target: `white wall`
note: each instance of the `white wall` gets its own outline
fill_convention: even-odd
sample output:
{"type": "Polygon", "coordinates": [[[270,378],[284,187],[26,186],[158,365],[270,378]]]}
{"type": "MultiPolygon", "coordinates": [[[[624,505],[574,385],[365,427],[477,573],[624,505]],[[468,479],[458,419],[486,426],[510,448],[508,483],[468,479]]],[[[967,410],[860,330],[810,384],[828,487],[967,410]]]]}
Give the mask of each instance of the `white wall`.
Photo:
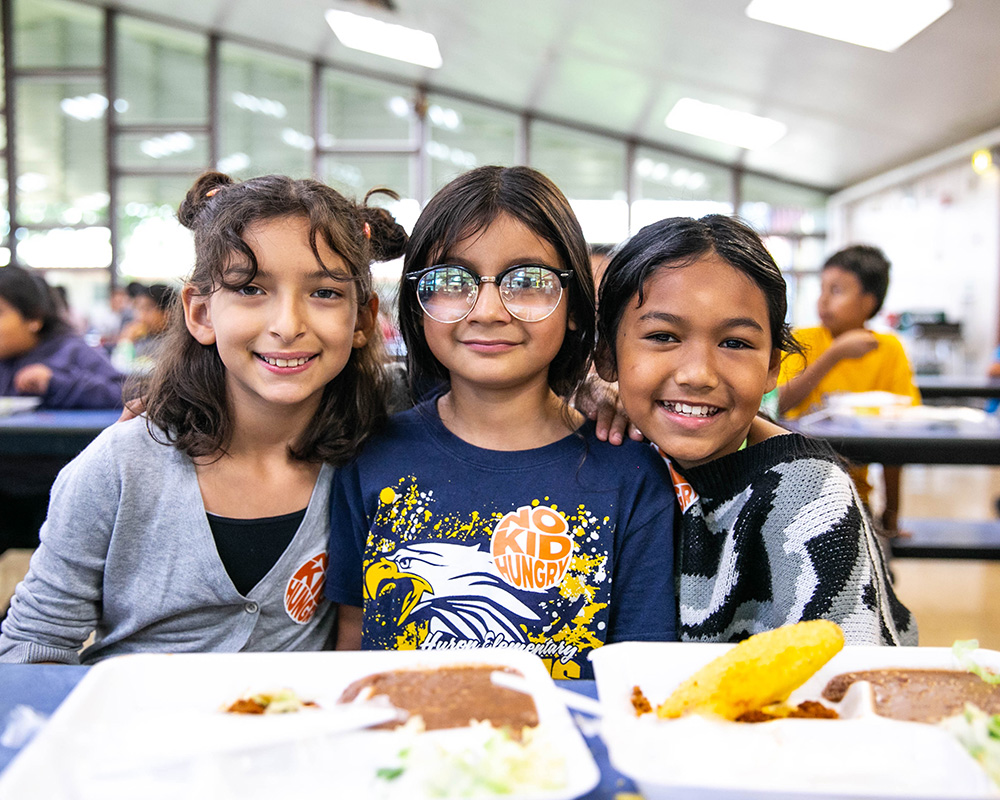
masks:
{"type": "Polygon", "coordinates": [[[1000,167],[994,166],[980,176],[971,168],[973,146],[950,149],[946,154],[951,160],[933,157],[833,196],[830,208],[831,234],[828,242],[830,252],[852,243],[871,243],[883,248],[893,266],[884,313],[920,310],[943,310],[950,321],[962,321],[965,345],[964,362],[958,369],[974,374],[984,373],[996,344],[1000,307],[1000,167]]]}

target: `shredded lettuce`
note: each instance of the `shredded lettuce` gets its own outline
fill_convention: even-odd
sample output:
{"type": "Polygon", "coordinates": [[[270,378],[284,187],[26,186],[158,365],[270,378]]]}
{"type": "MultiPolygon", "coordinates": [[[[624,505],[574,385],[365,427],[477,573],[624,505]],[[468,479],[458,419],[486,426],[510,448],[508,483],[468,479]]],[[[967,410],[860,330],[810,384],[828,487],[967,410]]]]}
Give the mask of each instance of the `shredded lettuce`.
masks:
{"type": "Polygon", "coordinates": [[[979,646],[977,639],[959,640],[954,642],[952,649],[953,655],[961,666],[968,671],[975,674],[985,681],[991,684],[1000,684],[1000,674],[987,669],[974,661],[973,653],[979,646]]]}
{"type": "Polygon", "coordinates": [[[953,733],[973,758],[977,760],[996,785],[1000,788],[1000,714],[990,715],[970,704],[966,704],[964,712],[941,723],[953,733]]]}
{"type": "Polygon", "coordinates": [[[568,778],[565,761],[555,745],[536,734],[536,729],[526,729],[521,740],[514,739],[507,730],[494,728],[487,722],[474,724],[460,746],[416,732],[410,744],[399,752],[397,763],[377,770],[376,778],[393,783],[402,796],[422,795],[434,798],[487,798],[561,789],[567,785],[568,778]]]}

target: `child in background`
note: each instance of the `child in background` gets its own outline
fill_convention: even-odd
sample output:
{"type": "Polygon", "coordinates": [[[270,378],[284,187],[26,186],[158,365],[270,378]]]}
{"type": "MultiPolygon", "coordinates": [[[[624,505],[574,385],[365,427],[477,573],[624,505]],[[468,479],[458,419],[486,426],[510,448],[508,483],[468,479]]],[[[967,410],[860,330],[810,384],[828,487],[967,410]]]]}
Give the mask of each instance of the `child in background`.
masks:
{"type": "Polygon", "coordinates": [[[122,376],[115,370],[104,352],[88,345],[83,338],[72,332],[60,314],[49,289],[43,279],[22,268],[9,266],[0,268],[0,396],[26,395],[41,397],[41,407],[55,409],[116,408],[122,405],[122,376]]]}
{"type": "Polygon", "coordinates": [[[341,606],[338,648],[431,649],[508,646],[537,653],[557,679],[589,676],[588,652],[608,641],[674,639],[676,610],[672,588],[673,502],[663,465],[651,450],[631,440],[618,447],[596,440],[594,426],[565,402],[588,371],[594,339],[594,291],[585,239],[566,198],[545,176],[526,167],[482,167],[456,178],[433,198],[417,220],[406,253],[400,295],[400,325],[407,348],[410,380],[417,385],[442,384],[428,399],[391,420],[386,431],[372,439],[358,459],[334,476],[330,551],[334,553],[325,594],[341,606]]]}
{"type": "MultiPolygon", "coordinates": [[[[880,249],[867,245],[855,245],[842,250],[829,257],[823,266],[818,310],[822,326],[797,330],[795,336],[803,351],[784,360],[779,378],[779,410],[782,415],[793,419],[823,406],[825,395],[837,392],[882,391],[910,397],[915,404],[920,404],[920,395],[914,383],[912,370],[902,346],[894,335],[869,331],[865,325],[882,307],[888,289],[890,264],[880,249]]],[[[898,529],[900,467],[884,465],[885,508],[881,518],[881,532],[888,536],[896,536],[898,529]]],[[[867,466],[852,467],[851,474],[866,505],[871,491],[867,466]]]]}
{"type": "Polygon", "coordinates": [[[133,319],[122,331],[120,340],[131,343],[133,358],[149,358],[153,357],[169,322],[170,310],[176,299],[176,290],[165,284],[152,284],[137,294],[133,301],[133,319]]]}
{"type": "Polygon", "coordinates": [[[333,465],[347,460],[384,418],[381,351],[375,325],[378,302],[371,290],[370,259],[399,257],[406,235],[384,210],[358,206],[319,182],[268,176],[237,183],[221,173],[207,173],[197,180],[178,210],[181,223],[195,231],[196,264],[170,326],[166,346],[146,391],[146,415],[109,427],[59,475],[28,575],[17,589],[0,637],[0,661],[89,663],[122,653],[321,649],[333,629],[335,609],[321,597],[327,557],[329,483],[333,465]],[[78,656],[78,649],[93,630],[96,641],[78,656]]]}
{"type": "Polygon", "coordinates": [[[764,394],[775,386],[782,354],[796,351],[785,321],[785,281],[758,236],[742,222],[716,214],[699,220],[673,217],[645,227],[619,249],[606,272],[600,300],[598,365],[606,380],[618,380],[621,400],[631,419],[668,459],[680,508],[677,579],[681,638],[688,641],[729,642],[800,620],[826,618],[841,625],[849,644],[916,644],[916,629],[911,616],[892,593],[871,524],[852,483],[829,444],[786,431],[757,414],[764,394]]]}

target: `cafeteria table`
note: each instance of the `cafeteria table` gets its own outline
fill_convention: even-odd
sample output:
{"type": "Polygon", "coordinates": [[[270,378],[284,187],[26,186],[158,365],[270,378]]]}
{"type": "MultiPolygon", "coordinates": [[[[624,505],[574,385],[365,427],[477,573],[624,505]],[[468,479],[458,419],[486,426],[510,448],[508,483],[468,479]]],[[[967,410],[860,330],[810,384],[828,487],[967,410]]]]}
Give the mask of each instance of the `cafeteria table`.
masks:
{"type": "Polygon", "coordinates": [[[826,439],[841,456],[855,463],[879,463],[885,465],[928,464],[1000,466],[1000,420],[990,420],[982,424],[946,424],[932,423],[897,426],[881,423],[876,417],[836,418],[812,415],[796,421],[781,422],[785,427],[814,437],[826,439]]]}
{"type": "Polygon", "coordinates": [[[42,410],[18,413],[0,418],[0,456],[21,456],[64,457],[67,461],[76,455],[105,428],[116,422],[122,412],[119,408],[98,410],[42,410]]]}
{"type": "MultiPolygon", "coordinates": [[[[887,465],[925,464],[930,465],[1000,465],[1000,419],[987,418],[982,424],[966,422],[944,424],[938,423],[895,425],[878,421],[878,417],[824,417],[821,413],[781,423],[790,429],[825,440],[845,459],[859,464],[876,463],[887,465]]],[[[911,536],[891,540],[892,555],[905,557],[1000,560],[1000,520],[974,521],[968,520],[903,518],[899,527],[911,536]]]]}
{"type": "MultiPolygon", "coordinates": [[[[29,665],[0,664],[0,773],[27,742],[9,742],[6,734],[13,712],[21,705],[47,716],[51,715],[87,672],[88,667],[63,665],[33,664],[29,665]]],[[[635,793],[636,788],[633,782],[616,771],[610,764],[607,750],[590,719],[578,717],[578,712],[573,712],[600,772],[600,782],[592,791],[582,797],[586,800],[613,800],[621,793],[635,793]]],[[[593,680],[559,681],[557,683],[589,697],[596,697],[596,686],[593,680]]]]}
{"type": "Polygon", "coordinates": [[[990,399],[1000,399],[1000,378],[992,378],[984,376],[930,376],[916,375],[915,382],[923,400],[936,400],[944,398],[955,399],[969,398],[990,399]]]}

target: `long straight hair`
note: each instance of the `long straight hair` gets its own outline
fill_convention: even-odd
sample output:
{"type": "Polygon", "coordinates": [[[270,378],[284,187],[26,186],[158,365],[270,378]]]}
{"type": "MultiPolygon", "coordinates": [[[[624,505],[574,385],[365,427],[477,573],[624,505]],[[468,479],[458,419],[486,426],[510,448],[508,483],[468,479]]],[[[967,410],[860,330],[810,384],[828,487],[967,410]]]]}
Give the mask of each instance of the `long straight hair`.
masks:
{"type": "Polygon", "coordinates": [[[406,275],[432,265],[445,257],[460,242],[483,231],[503,214],[518,221],[554,248],[565,268],[574,270],[567,288],[569,318],[574,322],[575,330],[567,329],[562,346],[549,368],[548,383],[555,394],[565,398],[573,393],[587,372],[593,352],[595,329],[594,285],[587,245],[579,223],[567,199],[551,180],[536,170],[522,166],[511,167],[485,166],[467,172],[451,181],[432,198],[415,223],[406,251],[399,298],[400,329],[406,346],[411,390],[448,379],[448,371],[429,350],[423,330],[423,313],[406,275]]]}

